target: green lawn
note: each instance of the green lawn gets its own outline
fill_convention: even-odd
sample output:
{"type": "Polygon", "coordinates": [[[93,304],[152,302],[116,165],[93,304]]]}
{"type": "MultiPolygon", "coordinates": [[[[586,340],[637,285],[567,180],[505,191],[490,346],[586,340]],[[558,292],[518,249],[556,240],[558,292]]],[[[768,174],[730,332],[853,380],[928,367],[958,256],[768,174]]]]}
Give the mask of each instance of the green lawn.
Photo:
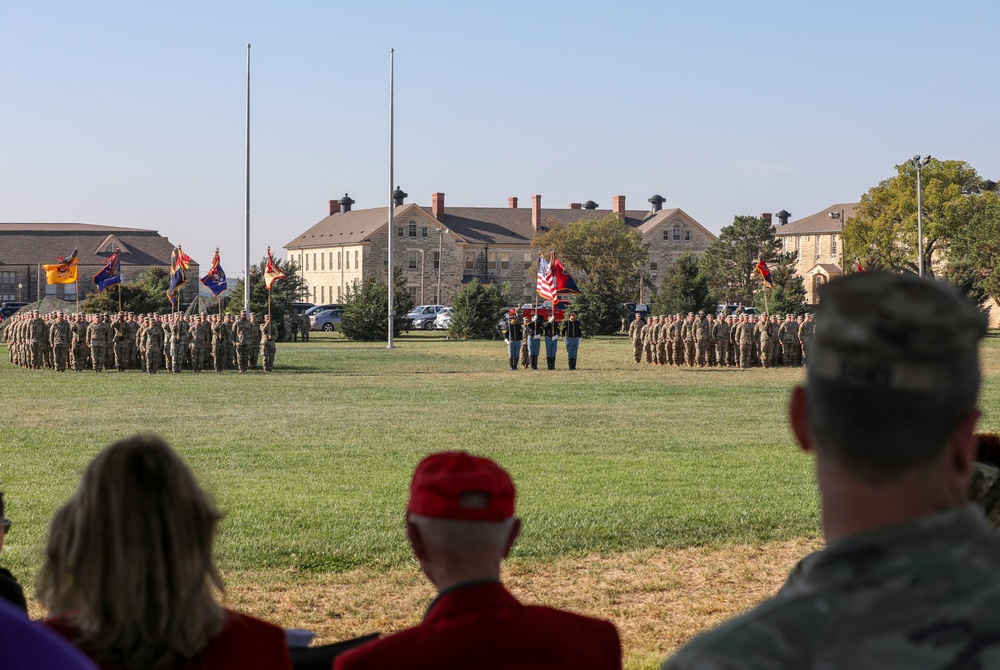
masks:
{"type": "MultiPolygon", "coordinates": [[[[514,474],[525,530],[515,555],[544,560],[575,553],[610,553],[637,548],[768,541],[818,534],[817,500],[809,459],[795,449],[784,418],[789,389],[804,378],[802,370],[694,370],[633,365],[625,338],[599,338],[582,342],[579,371],[568,372],[561,351],[558,371],[509,371],[499,342],[449,342],[440,334],[420,334],[398,338],[396,351],[379,344],[349,343],[336,334],[316,336],[310,344],[279,344],[274,374],[105,374],[18,370],[7,363],[6,350],[0,346],[0,485],[15,523],[2,562],[27,582],[37,569],[49,517],[71,492],[88,460],[109,442],[139,430],[159,432],[186,458],[225,513],[218,550],[221,564],[229,570],[288,568],[313,572],[402,564],[409,556],[401,524],[409,477],[416,462],[431,450],[464,449],[495,458],[514,474]]],[[[995,403],[1000,385],[987,379],[987,408],[995,403]]],[[[1000,348],[990,341],[986,358],[994,363],[1000,348]]],[[[987,412],[986,427],[999,427],[987,412]]]]}

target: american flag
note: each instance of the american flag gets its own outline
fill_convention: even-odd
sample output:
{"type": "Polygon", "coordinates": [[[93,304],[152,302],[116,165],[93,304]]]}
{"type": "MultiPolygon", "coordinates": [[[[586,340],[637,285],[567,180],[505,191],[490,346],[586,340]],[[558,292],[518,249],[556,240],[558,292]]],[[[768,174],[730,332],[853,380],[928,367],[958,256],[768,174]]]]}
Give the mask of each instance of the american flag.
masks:
{"type": "Polygon", "coordinates": [[[555,278],[552,273],[549,263],[540,255],[539,257],[536,290],[539,296],[544,300],[548,300],[555,304],[555,299],[557,294],[555,278]]]}

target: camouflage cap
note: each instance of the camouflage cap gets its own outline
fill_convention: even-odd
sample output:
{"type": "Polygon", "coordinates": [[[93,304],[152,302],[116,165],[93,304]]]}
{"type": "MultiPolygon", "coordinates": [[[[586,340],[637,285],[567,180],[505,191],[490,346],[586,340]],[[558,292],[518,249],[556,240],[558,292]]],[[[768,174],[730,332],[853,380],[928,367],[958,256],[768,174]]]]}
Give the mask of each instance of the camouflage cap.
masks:
{"type": "Polygon", "coordinates": [[[950,284],[906,274],[868,272],[851,274],[831,282],[819,290],[820,303],[815,320],[815,339],[809,375],[851,386],[919,392],[939,392],[947,390],[978,371],[978,342],[986,333],[987,319],[950,284]]]}

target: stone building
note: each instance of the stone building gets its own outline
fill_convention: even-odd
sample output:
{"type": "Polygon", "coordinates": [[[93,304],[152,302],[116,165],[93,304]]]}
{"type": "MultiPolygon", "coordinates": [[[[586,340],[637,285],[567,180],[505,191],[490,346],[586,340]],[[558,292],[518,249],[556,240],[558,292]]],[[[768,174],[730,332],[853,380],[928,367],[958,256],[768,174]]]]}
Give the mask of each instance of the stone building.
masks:
{"type": "MultiPolygon", "coordinates": [[[[602,209],[594,202],[572,203],[565,209],[542,208],[540,195],[532,195],[530,208],[518,207],[518,197],[509,198],[507,207],[445,207],[445,193],[433,193],[430,208],[404,202],[408,196],[399,189],[395,190],[394,231],[391,237],[394,266],[401,268],[415,304],[449,304],[462,285],[474,279],[494,285],[509,282],[515,298],[529,303],[535,299],[536,254],[530,247],[533,237],[547,229],[547,221],[558,220],[568,225],[585,218],[600,218],[612,212],[621,214],[627,224],[640,230],[644,240],[650,244],[649,271],[654,284],[658,284],[665,269],[684,252],[702,252],[716,237],[681,209],[664,209],[662,196],[651,197],[649,210],[626,210],[625,196],[614,196],[612,209],[602,209]]],[[[299,264],[306,287],[305,299],[318,304],[343,301],[352,282],[383,271],[388,263],[387,207],[354,210],[354,200],[346,195],[339,200],[330,200],[329,215],[285,245],[289,259],[299,264]]],[[[637,299],[643,289],[637,286],[637,299]]]]}
{"type": "Polygon", "coordinates": [[[817,303],[817,289],[823,284],[844,273],[845,263],[854,261],[844,258],[842,235],[846,221],[852,218],[858,203],[843,203],[833,205],[819,212],[789,223],[790,214],[783,210],[776,214],[775,236],[781,241],[785,252],[795,253],[797,258],[796,271],[804,280],[807,304],[817,303]]]}
{"type": "MultiPolygon", "coordinates": [[[[147,270],[157,267],[169,269],[174,244],[154,230],[73,223],[0,223],[0,302],[17,300],[33,302],[43,297],[52,297],[70,301],[76,301],[78,287],[81,299],[97,291],[91,278],[102,269],[115,248],[119,248],[123,281],[130,281],[147,270]],[[59,257],[68,258],[74,250],[78,250],[78,284],[48,284],[41,264],[55,264],[59,257]]],[[[199,266],[193,263],[188,270],[188,283],[181,289],[185,303],[198,294],[199,266]]]]}

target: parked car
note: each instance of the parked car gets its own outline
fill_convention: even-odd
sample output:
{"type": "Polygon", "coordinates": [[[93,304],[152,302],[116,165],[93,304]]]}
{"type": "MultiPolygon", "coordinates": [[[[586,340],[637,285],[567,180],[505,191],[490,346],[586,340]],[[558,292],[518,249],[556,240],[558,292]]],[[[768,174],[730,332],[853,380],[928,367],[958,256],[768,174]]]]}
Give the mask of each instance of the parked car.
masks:
{"type": "Polygon", "coordinates": [[[337,303],[330,303],[326,304],[316,305],[305,310],[304,314],[310,317],[319,313],[320,312],[333,309],[342,311],[344,309],[345,305],[337,303]]]}
{"type": "Polygon", "coordinates": [[[343,310],[337,309],[327,309],[316,313],[310,316],[310,331],[316,331],[333,332],[341,325],[343,310]]]}
{"type": "Polygon", "coordinates": [[[438,330],[448,330],[450,326],[450,321],[453,311],[451,307],[445,307],[442,311],[437,314],[434,323],[434,328],[438,330]]]}
{"type": "Polygon", "coordinates": [[[304,302],[295,302],[290,304],[297,314],[301,314],[305,311],[314,306],[314,303],[304,302]]]}
{"type": "Polygon", "coordinates": [[[444,305],[421,305],[416,307],[405,317],[406,321],[406,329],[420,329],[429,330],[434,328],[435,321],[437,314],[446,308],[444,305]]]}

